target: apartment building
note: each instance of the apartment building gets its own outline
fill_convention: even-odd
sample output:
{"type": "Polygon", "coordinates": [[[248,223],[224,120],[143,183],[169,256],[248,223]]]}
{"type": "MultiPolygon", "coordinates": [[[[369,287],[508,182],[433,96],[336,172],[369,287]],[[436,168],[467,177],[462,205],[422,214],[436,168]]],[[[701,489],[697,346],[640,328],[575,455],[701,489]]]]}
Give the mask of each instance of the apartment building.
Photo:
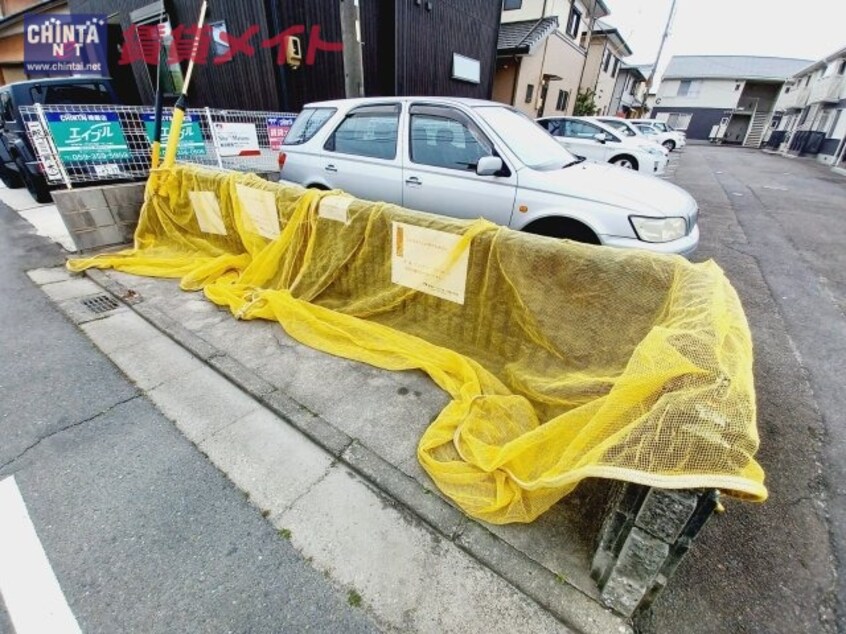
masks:
{"type": "Polygon", "coordinates": [[[27,75],[24,69],[24,15],[28,13],[63,14],[69,13],[67,0],[0,0],[0,85],[28,79],[27,75]]]}
{"type": "Polygon", "coordinates": [[[767,142],[768,147],[790,155],[814,155],[820,162],[846,168],[846,85],[846,46],[825,58],[811,64],[796,73],[784,86],[776,105],[776,116],[773,121],[773,130],[767,142]]]}
{"type": "Polygon", "coordinates": [[[705,56],[673,56],[663,76],[651,114],[653,118],[666,121],[675,128],[686,131],[689,139],[709,139],[719,143],[743,145],[749,147],[759,147],[775,110],[776,102],[786,81],[811,62],[807,60],[774,57],[709,55],[705,56]]]}
{"type": "MultiPolygon", "coordinates": [[[[598,19],[608,15],[609,11],[603,0],[504,0],[497,49],[497,59],[493,90],[493,99],[516,107],[533,117],[571,114],[579,88],[582,84],[586,61],[593,46],[594,32],[598,19]]],[[[608,91],[609,102],[613,89],[613,83],[608,91]]]]}

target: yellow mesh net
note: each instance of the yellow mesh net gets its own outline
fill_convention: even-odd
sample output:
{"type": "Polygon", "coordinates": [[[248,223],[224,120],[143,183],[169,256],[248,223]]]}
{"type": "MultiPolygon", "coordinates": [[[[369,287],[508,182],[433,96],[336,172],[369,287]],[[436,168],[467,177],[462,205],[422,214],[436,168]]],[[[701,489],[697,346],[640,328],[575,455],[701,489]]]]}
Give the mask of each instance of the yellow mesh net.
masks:
{"type": "Polygon", "coordinates": [[[758,447],[750,333],[738,297],[716,263],[693,264],[679,257],[590,246],[515,232],[481,220],[462,221],[262,180],[255,176],[181,166],[151,175],[133,250],[68,262],[70,270],[110,267],[138,275],[180,278],[184,290],[200,290],[241,319],[274,319],[295,339],[318,350],[392,370],[422,369],[453,399],[420,438],[418,459],[440,490],[470,515],[493,523],[530,522],[588,477],[612,478],[665,488],[716,488],[750,499],[765,500],[764,473],[753,457],[758,447]]]}

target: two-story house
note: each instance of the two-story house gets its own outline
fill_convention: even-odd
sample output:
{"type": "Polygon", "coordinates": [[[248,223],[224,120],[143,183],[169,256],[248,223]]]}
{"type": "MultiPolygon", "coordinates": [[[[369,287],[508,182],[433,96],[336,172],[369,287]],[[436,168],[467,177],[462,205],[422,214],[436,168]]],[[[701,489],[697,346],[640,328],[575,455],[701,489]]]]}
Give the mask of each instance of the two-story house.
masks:
{"type": "Polygon", "coordinates": [[[810,63],[806,60],[787,58],[751,56],[699,55],[693,56],[673,56],[663,76],[651,114],[653,118],[666,121],[675,128],[685,131],[689,139],[708,139],[722,143],[759,147],[785,81],[810,63]]]}
{"type": "Polygon", "coordinates": [[[775,109],[781,115],[767,145],[790,155],[815,155],[820,162],[834,165],[843,163],[846,156],[846,60],[846,46],[825,58],[811,64],[799,71],[785,84],[775,109]]]}
{"type": "Polygon", "coordinates": [[[582,79],[597,20],[610,14],[603,0],[504,0],[497,50],[497,61],[493,89],[493,99],[517,107],[533,117],[558,114],[571,114],[582,79]]]}
{"type": "Polygon", "coordinates": [[[624,58],[630,56],[632,52],[620,33],[616,28],[600,20],[595,26],[590,39],[586,61],[580,85],[583,90],[593,90],[595,94],[595,102],[598,115],[612,115],[617,113],[612,107],[612,98],[614,94],[620,68],[624,58]]]}
{"type": "Polygon", "coordinates": [[[630,118],[642,116],[645,106],[645,101],[646,82],[651,71],[651,66],[633,66],[624,63],[620,66],[607,114],[630,118]]]}

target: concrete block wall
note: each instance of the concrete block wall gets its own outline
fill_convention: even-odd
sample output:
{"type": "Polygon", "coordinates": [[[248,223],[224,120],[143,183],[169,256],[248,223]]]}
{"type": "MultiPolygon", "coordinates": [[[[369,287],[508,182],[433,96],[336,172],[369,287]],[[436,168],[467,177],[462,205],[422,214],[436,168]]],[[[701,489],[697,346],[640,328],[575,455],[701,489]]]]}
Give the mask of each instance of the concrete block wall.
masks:
{"type": "Polygon", "coordinates": [[[144,199],[145,183],[122,183],[84,188],[52,191],[52,196],[60,214],[77,248],[84,251],[107,246],[131,243],[144,199]]]}
{"type": "Polygon", "coordinates": [[[635,484],[616,484],[599,536],[591,573],[600,590],[603,603],[619,614],[630,618],[637,610],[649,606],[665,586],[718,504],[719,494],[716,490],[697,491],[685,490],[679,491],[655,489],[635,484]]]}

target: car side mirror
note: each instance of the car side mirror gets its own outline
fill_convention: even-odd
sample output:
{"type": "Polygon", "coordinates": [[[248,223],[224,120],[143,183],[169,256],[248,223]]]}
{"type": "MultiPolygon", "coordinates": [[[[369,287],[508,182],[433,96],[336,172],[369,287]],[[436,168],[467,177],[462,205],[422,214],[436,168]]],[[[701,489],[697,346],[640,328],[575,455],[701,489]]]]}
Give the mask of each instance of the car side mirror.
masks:
{"type": "Polygon", "coordinates": [[[606,143],[608,139],[608,135],[604,132],[600,132],[593,136],[596,141],[602,144],[606,143]]]}
{"type": "Polygon", "coordinates": [[[476,168],[476,172],[478,175],[485,176],[494,175],[503,169],[503,162],[500,157],[492,156],[484,156],[479,159],[476,168]]]}

